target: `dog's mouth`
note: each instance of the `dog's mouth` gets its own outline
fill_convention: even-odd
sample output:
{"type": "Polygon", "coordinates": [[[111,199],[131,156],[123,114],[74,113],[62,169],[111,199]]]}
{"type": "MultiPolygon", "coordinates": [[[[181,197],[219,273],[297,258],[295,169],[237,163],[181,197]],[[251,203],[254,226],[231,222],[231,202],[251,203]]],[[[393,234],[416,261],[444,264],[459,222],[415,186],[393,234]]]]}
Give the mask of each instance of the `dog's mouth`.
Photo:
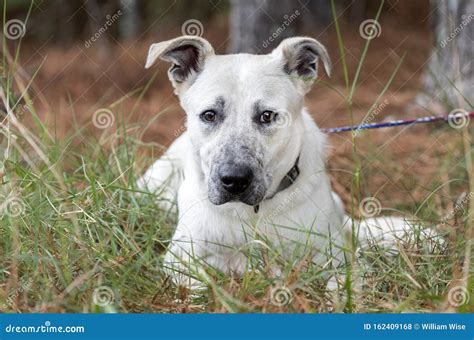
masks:
{"type": "Polygon", "coordinates": [[[240,194],[234,194],[230,193],[225,190],[218,190],[210,187],[208,191],[208,195],[210,202],[216,205],[222,205],[229,202],[240,202],[250,206],[254,206],[259,204],[263,199],[265,195],[265,190],[264,190],[258,186],[249,188],[245,191],[240,194]]]}

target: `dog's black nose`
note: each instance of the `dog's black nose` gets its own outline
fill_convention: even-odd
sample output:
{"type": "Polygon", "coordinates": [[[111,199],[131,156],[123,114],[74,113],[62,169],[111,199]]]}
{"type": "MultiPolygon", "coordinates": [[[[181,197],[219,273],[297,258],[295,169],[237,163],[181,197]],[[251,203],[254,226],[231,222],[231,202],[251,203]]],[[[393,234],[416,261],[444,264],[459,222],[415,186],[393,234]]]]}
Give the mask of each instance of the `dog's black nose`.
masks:
{"type": "Polygon", "coordinates": [[[253,178],[253,173],[251,168],[247,166],[241,165],[224,166],[219,173],[220,180],[222,185],[224,189],[230,193],[235,195],[243,193],[249,186],[253,178]]]}

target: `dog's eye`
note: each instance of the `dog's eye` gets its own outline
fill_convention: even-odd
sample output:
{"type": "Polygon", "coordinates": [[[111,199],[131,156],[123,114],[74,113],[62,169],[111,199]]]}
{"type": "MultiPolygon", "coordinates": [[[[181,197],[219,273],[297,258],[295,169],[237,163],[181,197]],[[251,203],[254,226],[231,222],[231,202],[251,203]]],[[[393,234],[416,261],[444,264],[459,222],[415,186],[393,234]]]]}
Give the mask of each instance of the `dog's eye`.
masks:
{"type": "Polygon", "coordinates": [[[276,117],[277,113],[276,113],[272,111],[265,111],[261,113],[260,118],[260,123],[267,124],[272,122],[276,117]]]}
{"type": "Polygon", "coordinates": [[[211,110],[206,110],[208,111],[202,112],[200,116],[203,121],[209,122],[213,122],[215,121],[217,116],[216,112],[211,110]]]}

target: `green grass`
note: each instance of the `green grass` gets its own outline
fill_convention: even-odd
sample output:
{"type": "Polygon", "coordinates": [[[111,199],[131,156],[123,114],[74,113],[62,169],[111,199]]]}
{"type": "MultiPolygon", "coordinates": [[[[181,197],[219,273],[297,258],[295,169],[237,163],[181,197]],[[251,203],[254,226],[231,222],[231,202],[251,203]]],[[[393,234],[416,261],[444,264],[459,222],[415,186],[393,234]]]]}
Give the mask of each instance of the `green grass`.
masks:
{"type": "MultiPolygon", "coordinates": [[[[99,139],[79,128],[69,136],[60,140],[48,137],[42,124],[30,129],[37,138],[36,142],[46,157],[47,163],[33,151],[31,145],[17,132],[17,138],[11,141],[9,157],[3,161],[2,193],[3,201],[0,225],[0,310],[4,312],[204,312],[266,312],[275,311],[298,312],[350,311],[355,312],[373,312],[430,311],[443,310],[451,281],[458,275],[467,244],[461,227],[458,236],[433,250],[422,240],[402,244],[400,255],[387,256],[382,248],[375,246],[351,258],[352,251],[348,251],[348,264],[339,270],[348,274],[348,289],[351,300],[345,292],[338,301],[325,290],[327,277],[331,275],[333,268],[322,268],[308,262],[305,255],[283,260],[276,249],[254,248],[247,252],[253,269],[240,278],[233,278],[208,268],[208,290],[192,294],[174,286],[162,271],[162,256],[172,234],[176,219],[175,214],[158,210],[155,201],[158,197],[147,193],[137,194],[134,184],[141,171],[152,159],[134,157],[146,148],[132,131],[139,130],[132,126],[104,130],[99,139]],[[103,287],[114,296],[109,305],[101,306],[93,297],[95,288],[103,287]],[[272,292],[280,288],[290,293],[291,302],[283,306],[272,303],[272,292]],[[271,265],[277,262],[283,270],[282,277],[272,278],[269,274],[271,265]],[[27,151],[22,157],[20,150],[27,151]]],[[[418,215],[432,215],[432,204],[425,204],[418,215]]],[[[472,310],[472,303],[461,308],[466,311],[472,310]]]]}
{"type": "MultiPolygon", "coordinates": [[[[162,259],[176,223],[176,214],[158,210],[156,205],[159,195],[138,192],[135,186],[136,179],[155,158],[140,156],[160,149],[155,146],[141,143],[140,127],[119,118],[127,115],[118,105],[113,108],[116,118],[115,127],[99,131],[90,122],[88,126],[74,126],[65,138],[56,138],[49,132],[55,129],[45,126],[31,105],[19,122],[4,120],[2,127],[1,199],[0,232],[0,312],[395,312],[474,311],[474,297],[459,306],[450,306],[448,297],[453,288],[460,287],[472,295],[473,291],[471,239],[473,222],[468,209],[457,211],[457,225],[447,229],[445,244],[434,247],[421,238],[399,244],[399,254],[389,255],[378,245],[356,252],[356,247],[347,250],[347,263],[337,270],[346,274],[345,288],[337,296],[326,291],[326,280],[335,272],[335,268],[318,266],[308,261],[310,254],[296,254],[291,258],[283,258],[278,248],[253,247],[245,251],[253,268],[240,277],[232,277],[207,267],[201,275],[208,287],[200,292],[190,292],[175,286],[163,272],[162,259]],[[281,277],[272,277],[270,268],[276,263],[283,269],[281,277]]],[[[445,182],[443,174],[449,171],[453,189],[468,189],[470,158],[473,151],[465,128],[458,149],[468,151],[443,156],[446,169],[441,169],[432,189],[445,182]]],[[[22,85],[16,74],[14,61],[4,55],[2,68],[6,81],[2,81],[4,105],[15,109],[14,87],[28,101],[29,86],[22,85]]],[[[422,202],[400,204],[399,209],[416,215],[432,226],[441,217],[442,208],[435,199],[422,202]]],[[[362,158],[353,139],[354,174],[352,211],[356,210],[365,182],[370,181],[370,169],[361,170],[362,158]]],[[[344,62],[346,82],[352,96],[358,80],[350,84],[346,66],[344,62]]],[[[341,52],[345,48],[338,30],[341,52]]],[[[351,113],[351,97],[347,97],[348,108],[351,113]]]]}

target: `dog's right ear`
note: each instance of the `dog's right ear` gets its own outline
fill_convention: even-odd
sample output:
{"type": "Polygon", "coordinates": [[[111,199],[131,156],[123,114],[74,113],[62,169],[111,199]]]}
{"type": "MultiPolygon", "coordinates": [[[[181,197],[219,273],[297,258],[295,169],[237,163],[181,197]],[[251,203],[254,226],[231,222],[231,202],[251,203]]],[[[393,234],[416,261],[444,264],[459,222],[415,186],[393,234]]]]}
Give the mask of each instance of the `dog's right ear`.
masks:
{"type": "Polygon", "coordinates": [[[284,39],[279,46],[272,51],[272,55],[273,55],[282,60],[284,71],[289,74],[297,86],[302,89],[304,93],[309,91],[313,83],[318,76],[318,60],[322,61],[325,70],[328,76],[330,76],[332,66],[330,58],[326,49],[320,42],[312,38],[306,37],[295,37],[284,39]]]}
{"type": "Polygon", "coordinates": [[[175,93],[178,95],[191,86],[203,68],[205,60],[210,56],[214,55],[214,50],[208,41],[200,37],[194,36],[183,36],[174,39],[151,45],[149,50],[145,68],[150,68],[155,62],[157,58],[172,63],[172,65],[168,72],[169,78],[175,89],[175,93]]]}

